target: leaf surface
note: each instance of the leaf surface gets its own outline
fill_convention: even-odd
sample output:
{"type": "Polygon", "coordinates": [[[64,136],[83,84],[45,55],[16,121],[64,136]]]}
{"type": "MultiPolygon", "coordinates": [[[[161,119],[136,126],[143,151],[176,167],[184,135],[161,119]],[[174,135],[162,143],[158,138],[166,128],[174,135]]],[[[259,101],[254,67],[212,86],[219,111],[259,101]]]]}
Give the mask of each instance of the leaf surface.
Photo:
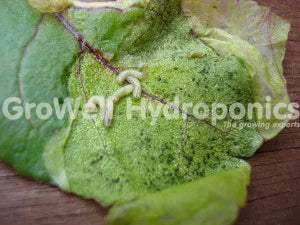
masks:
{"type": "MultiPolygon", "coordinates": [[[[239,156],[251,156],[262,143],[262,139],[255,128],[248,128],[238,129],[224,128],[221,122],[216,128],[194,118],[186,120],[182,118],[167,120],[161,113],[157,116],[157,120],[154,124],[148,107],[152,106],[155,110],[166,105],[145,96],[140,101],[133,101],[132,105],[141,106],[144,101],[148,117],[143,119],[139,111],[133,112],[132,119],[127,118],[127,98],[122,99],[115,107],[114,118],[112,127],[108,129],[104,127],[100,116],[93,121],[85,120],[80,113],[73,123],[72,127],[68,132],[60,134],[48,143],[45,158],[50,172],[61,187],[84,196],[97,199],[104,204],[111,204],[117,202],[124,202],[158,191],[184,183],[196,180],[204,176],[217,173],[222,170],[244,166],[246,162],[234,157],[239,156]],[[59,174],[65,174],[65,179],[61,182],[59,174]],[[61,161],[63,166],[56,166],[61,161]],[[61,147],[56,145],[61,142],[61,147]]],[[[173,102],[175,95],[184,102],[205,103],[222,102],[230,104],[235,101],[244,103],[251,102],[251,78],[242,62],[234,57],[225,58],[213,55],[200,59],[189,60],[186,56],[178,55],[168,59],[162,54],[167,49],[178,47],[177,37],[181,42],[185,33],[160,39],[160,43],[166,42],[164,48],[158,50],[154,55],[144,57],[148,62],[147,67],[144,72],[146,76],[142,83],[143,88],[148,92],[165,101],[173,102]]],[[[86,52],[81,62],[80,74],[75,66],[69,81],[70,93],[73,98],[88,99],[92,96],[110,96],[121,87],[116,81],[115,74],[96,62],[92,55],[86,52]]],[[[183,45],[182,51],[187,52],[191,49],[199,47],[198,41],[192,41],[192,36],[187,35],[188,41],[194,43],[189,45],[183,45]]],[[[131,62],[122,61],[130,67],[135,67],[131,62]]],[[[137,54],[133,62],[143,59],[137,54]]],[[[226,121],[234,122],[228,117],[226,121]]],[[[251,121],[244,120],[237,123],[251,121]]],[[[182,26],[176,21],[177,26],[182,26]]]]}
{"type": "MultiPolygon", "coordinates": [[[[285,53],[285,48],[290,28],[290,24],[276,15],[270,12],[268,8],[259,6],[255,1],[247,0],[235,1],[237,0],[206,0],[202,1],[192,0],[182,0],[182,6],[183,10],[190,19],[190,23],[195,33],[207,44],[213,48],[221,55],[235,55],[241,58],[247,63],[253,77],[253,82],[254,98],[255,102],[260,103],[266,108],[266,103],[271,103],[273,109],[277,103],[289,104],[289,99],[286,88],[286,83],[283,74],[282,63],[285,53]],[[267,95],[271,97],[271,102],[266,99],[267,95]]],[[[259,119],[259,122],[268,123],[272,126],[261,127],[260,132],[264,138],[268,140],[273,138],[282,130],[282,126],[276,126],[276,123],[286,123],[288,120],[287,114],[289,113],[287,107],[279,109],[279,114],[287,117],[283,119],[276,119],[273,115],[270,119],[265,115],[259,119]]]]}
{"type": "Polygon", "coordinates": [[[124,205],[113,207],[109,213],[108,220],[108,225],[196,225],[217,225],[221,224],[228,225],[232,224],[235,220],[238,214],[238,208],[245,204],[247,193],[247,187],[250,175],[249,168],[245,167],[221,172],[217,175],[199,179],[198,181],[183,185],[157,193],[149,195],[131,203],[124,205]]]}
{"type": "MultiPolygon", "coordinates": [[[[111,224],[196,224],[231,224],[237,216],[238,209],[244,205],[249,177],[249,165],[238,157],[251,157],[262,144],[263,140],[256,127],[238,127],[244,123],[256,123],[255,118],[236,121],[229,117],[213,125],[210,117],[204,121],[190,115],[193,111],[180,107],[172,113],[184,113],[179,118],[169,120],[161,115],[151,116],[154,110],[170,105],[177,97],[184,103],[224,103],[228,106],[237,102],[245,104],[262,99],[270,93],[278,100],[288,100],[280,73],[272,68],[282,62],[284,49],[276,48],[278,59],[273,62],[264,36],[259,36],[262,46],[248,37],[241,36],[233,32],[240,26],[240,22],[229,23],[221,29],[216,21],[213,27],[205,28],[206,33],[202,35],[197,16],[188,11],[195,2],[184,2],[185,12],[197,21],[196,26],[200,39],[191,34],[190,27],[181,11],[177,0],[151,1],[146,8],[119,10],[110,9],[92,10],[71,8],[60,14],[41,14],[28,7],[26,2],[13,1],[0,2],[1,21],[0,28],[5,35],[0,39],[1,49],[1,104],[8,97],[14,96],[22,98],[23,103],[40,102],[52,103],[54,97],[61,99],[67,96],[81,99],[81,111],[85,102],[94,95],[108,97],[124,86],[116,83],[116,77],[121,70],[132,69],[140,70],[145,76],[141,83],[143,90],[142,99],[131,103],[138,106],[146,102],[146,120],[137,109],[128,120],[127,107],[129,97],[121,99],[115,106],[113,124],[109,129],[104,126],[101,109],[94,120],[86,120],[79,111],[78,118],[57,120],[54,116],[44,122],[36,118],[9,121],[1,114],[1,125],[0,157],[12,165],[21,173],[54,183],[63,189],[85,197],[98,200],[105,205],[118,203],[109,216],[111,224]],[[202,52],[204,57],[189,59],[188,54],[195,50],[202,52]],[[105,52],[116,54],[113,58],[105,59],[105,52]],[[238,124],[235,128],[225,126],[226,122],[238,124]],[[242,45],[247,51],[238,51],[242,45]],[[252,66],[262,61],[259,67],[252,66]]],[[[284,42],[286,37],[274,34],[274,45],[284,42]]],[[[265,138],[271,138],[277,130],[260,131],[265,138]]],[[[279,24],[279,30],[288,29],[284,23],[281,27],[276,16],[273,20],[279,24]]],[[[249,17],[256,11],[251,4],[249,17]]],[[[197,5],[193,9],[203,9],[197,5]]],[[[204,17],[202,21],[211,22],[204,17]]]]}
{"type": "MultiPolygon", "coordinates": [[[[64,81],[64,77],[73,61],[78,49],[78,45],[74,38],[70,35],[56,19],[49,15],[42,15],[27,5],[26,1],[1,1],[0,4],[1,17],[0,28],[2,35],[0,40],[1,48],[0,62],[1,70],[1,96],[0,98],[1,106],[8,97],[19,97],[23,102],[18,104],[11,103],[9,110],[11,113],[15,113],[12,109],[12,105],[24,106],[27,103],[53,103],[53,97],[64,99],[68,94],[68,92],[64,81]]],[[[12,165],[22,174],[45,180],[49,179],[48,173],[45,169],[42,155],[46,141],[58,130],[66,125],[67,120],[58,121],[54,116],[48,120],[44,121],[37,119],[35,115],[35,108],[31,111],[32,119],[25,119],[23,114],[21,119],[14,121],[8,120],[2,113],[0,117],[1,122],[0,136],[1,134],[0,147],[0,157],[12,165]]]]}

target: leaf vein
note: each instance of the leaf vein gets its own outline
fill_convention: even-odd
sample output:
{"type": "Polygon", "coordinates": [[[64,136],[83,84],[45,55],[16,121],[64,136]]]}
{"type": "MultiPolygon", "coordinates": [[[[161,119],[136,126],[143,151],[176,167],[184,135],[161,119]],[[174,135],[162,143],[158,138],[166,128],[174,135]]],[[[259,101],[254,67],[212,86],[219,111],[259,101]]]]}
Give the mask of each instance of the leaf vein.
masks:
{"type": "MultiPolygon", "coordinates": [[[[26,100],[24,86],[21,75],[22,73],[23,66],[24,60],[26,57],[28,49],[30,45],[36,38],[38,33],[39,33],[41,25],[43,21],[44,17],[44,15],[42,15],[37,25],[36,29],[34,33],[25,44],[22,50],[21,57],[18,67],[17,78],[17,83],[19,95],[23,103],[24,108],[25,108],[26,100]]],[[[30,125],[32,127],[37,130],[39,129],[38,127],[31,118],[27,118],[29,119],[26,119],[30,125]]]]}

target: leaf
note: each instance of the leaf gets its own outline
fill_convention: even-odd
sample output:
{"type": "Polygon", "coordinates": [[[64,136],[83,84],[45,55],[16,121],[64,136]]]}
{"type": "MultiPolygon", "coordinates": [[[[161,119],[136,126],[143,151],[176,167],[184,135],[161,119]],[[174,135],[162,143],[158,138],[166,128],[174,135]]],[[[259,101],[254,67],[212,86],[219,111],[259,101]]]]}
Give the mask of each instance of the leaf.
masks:
{"type": "Polygon", "coordinates": [[[71,8],[65,12],[65,13],[70,23],[92,46],[105,52],[118,53],[121,43],[132,33],[135,26],[144,16],[144,10],[137,8],[129,9],[125,11],[119,11],[115,9],[106,9],[95,11],[90,11],[82,9],[71,8]],[[86,26],[87,23],[90,26],[86,26]]]}
{"type": "MultiPolygon", "coordinates": [[[[78,50],[78,45],[74,38],[64,30],[63,26],[55,19],[49,15],[42,15],[27,5],[26,1],[11,0],[13,1],[0,1],[0,13],[1,17],[0,28],[2,35],[0,41],[1,48],[0,53],[1,80],[0,84],[1,95],[0,100],[1,106],[8,97],[18,97],[23,100],[21,104],[11,104],[22,106],[26,103],[53,103],[53,97],[62,98],[62,99],[68,95],[67,89],[63,81],[63,77],[74,60],[75,55],[78,50]]],[[[53,117],[45,121],[40,120],[35,117],[35,110],[32,110],[32,118],[27,121],[24,117],[24,113],[21,119],[14,121],[10,121],[2,113],[0,116],[0,158],[13,165],[19,173],[29,176],[44,180],[50,180],[44,165],[42,157],[44,146],[48,139],[58,130],[67,125],[65,120],[60,121],[53,117]]],[[[10,112],[15,113],[10,106],[10,112]]]]}
{"type": "Polygon", "coordinates": [[[27,0],[30,5],[35,8],[44,13],[57,12],[62,11],[69,7],[69,6],[72,1],[73,0],[27,0]]]}
{"type": "MultiPolygon", "coordinates": [[[[244,166],[244,162],[233,156],[251,156],[262,143],[262,139],[255,128],[249,128],[221,131],[193,118],[172,120],[168,120],[160,114],[156,123],[152,125],[152,117],[148,116],[146,120],[142,119],[138,111],[133,114],[134,119],[128,120],[126,112],[127,98],[116,104],[112,127],[108,129],[103,126],[101,117],[93,121],[89,121],[80,116],[76,118],[70,131],[60,134],[48,143],[44,157],[47,167],[54,180],[63,188],[82,196],[96,199],[105,205],[129,201],[147,194],[199,179],[204,176],[215,174],[222,170],[244,166]],[[66,181],[60,181],[60,174],[65,174],[66,181]],[[62,167],[56,164],[62,160],[62,167]],[[60,148],[56,145],[62,140],[60,148]]],[[[185,31],[181,34],[173,27],[176,32],[175,36],[160,39],[160,44],[165,48],[159,48],[154,56],[144,58],[149,61],[144,73],[148,75],[142,83],[143,88],[148,92],[171,103],[176,95],[184,102],[205,102],[209,104],[213,102],[246,102],[251,101],[250,75],[239,60],[233,57],[225,58],[212,55],[202,59],[190,60],[179,55],[167,59],[163,54],[166,49],[171,49],[180,44],[175,39],[182,40],[185,34],[189,45],[182,45],[182,52],[188,52],[199,45],[197,41],[193,42],[192,37],[185,31]],[[152,59],[161,56],[160,60],[152,62],[152,59]]],[[[98,63],[91,54],[85,53],[81,62],[80,75],[75,67],[69,81],[70,93],[73,99],[79,97],[86,99],[96,95],[108,97],[120,88],[115,79],[115,74],[98,63]]],[[[156,109],[162,104],[145,97],[140,101],[132,103],[139,106],[145,101],[156,109]]],[[[142,62],[141,58],[138,53],[134,58],[133,63],[138,59],[142,62]]],[[[173,26],[183,26],[176,21],[173,26]]],[[[219,129],[224,129],[220,123],[219,129]]],[[[131,63],[128,67],[135,67],[131,63]]],[[[158,43],[153,43],[154,48],[158,43]]]]}
{"type": "MultiPolygon", "coordinates": [[[[282,62],[285,54],[285,47],[290,28],[290,24],[271,12],[268,8],[259,6],[256,2],[248,0],[243,0],[239,1],[233,0],[207,0],[203,1],[183,0],[182,5],[183,10],[189,18],[195,33],[207,44],[216,50],[219,54],[224,55],[232,54],[241,58],[247,63],[253,78],[254,101],[265,105],[267,102],[266,97],[269,96],[273,99],[270,102],[273,108],[277,103],[289,104],[289,99],[286,88],[285,80],[283,76],[282,62]]],[[[286,123],[288,118],[282,120],[276,119],[273,115],[270,120],[265,116],[257,122],[270,123],[271,127],[260,127],[260,134],[267,140],[271,139],[277,135],[282,129],[272,125],[276,123],[286,123]]],[[[286,107],[279,112],[285,116],[289,113],[286,107]]]]}
{"type": "Polygon", "coordinates": [[[165,0],[161,1],[157,0],[149,1],[129,0],[125,1],[104,2],[100,2],[99,4],[110,5],[109,7],[105,6],[94,9],[77,7],[71,7],[63,13],[72,27],[80,33],[82,37],[93,47],[99,50],[117,55],[123,53],[130,52],[137,48],[143,47],[146,43],[151,41],[172,18],[176,13],[179,7],[179,0],[165,0]],[[141,5],[136,3],[143,3],[141,5]]]}
{"type": "Polygon", "coordinates": [[[164,225],[203,225],[232,224],[238,216],[238,208],[245,204],[247,193],[247,186],[249,183],[250,172],[248,167],[236,169],[220,172],[218,175],[205,177],[194,182],[178,186],[173,188],[149,195],[138,200],[125,205],[115,206],[110,210],[108,217],[108,224],[111,225],[164,225]]]}
{"type": "Polygon", "coordinates": [[[59,131],[59,133],[51,138],[47,143],[43,154],[45,165],[46,168],[52,179],[52,180],[55,184],[59,184],[60,187],[64,190],[68,190],[70,189],[69,182],[67,177],[67,173],[65,169],[64,156],[64,151],[65,143],[67,142],[73,123],[74,120],[71,120],[69,124],[68,128],[59,131]]]}
{"type": "MultiPolygon", "coordinates": [[[[253,102],[253,96],[251,72],[245,61],[235,56],[220,56],[198,39],[191,34],[189,24],[179,9],[179,1],[175,0],[155,1],[150,2],[144,10],[131,9],[118,13],[106,9],[100,12],[94,12],[70,9],[63,13],[41,15],[24,4],[20,7],[17,1],[1,3],[1,9],[6,17],[0,25],[6,32],[0,43],[7,48],[2,53],[3,64],[1,68],[5,73],[0,77],[7,82],[0,91],[9,91],[1,96],[1,102],[12,94],[17,96],[19,83],[25,90],[21,96],[25,102],[52,102],[54,97],[63,97],[82,98],[82,105],[93,95],[108,97],[124,86],[117,83],[116,78],[120,71],[131,69],[139,69],[146,77],[141,81],[143,95],[141,99],[133,101],[134,106],[146,102],[152,110],[169,106],[178,97],[184,103],[208,103],[222,102],[228,105],[237,102],[245,104],[253,102]],[[104,58],[104,49],[118,54],[110,61],[104,58]],[[97,23],[103,24],[108,17],[111,21],[103,32],[97,27],[97,23]],[[201,52],[202,58],[192,58],[187,56],[193,51],[201,52]],[[29,16],[32,20],[26,20],[18,15],[29,16]],[[10,40],[14,40],[14,45],[7,44],[10,40]],[[21,33],[10,27],[18,27],[21,33]],[[18,35],[26,38],[17,40],[18,35]],[[7,17],[10,24],[6,25],[7,17]],[[17,68],[22,68],[19,74],[17,68]]],[[[59,186],[63,189],[87,198],[93,198],[106,205],[125,203],[139,198],[146,199],[148,194],[159,195],[161,190],[178,190],[178,193],[170,192],[170,197],[182,201],[184,189],[193,191],[199,188],[208,194],[203,204],[196,204],[196,211],[204,207],[207,220],[219,219],[224,224],[231,223],[245,200],[245,189],[248,179],[248,163],[236,157],[251,157],[264,141],[255,127],[238,127],[244,123],[256,123],[255,119],[244,119],[236,121],[228,117],[212,126],[210,119],[200,120],[190,114],[190,110],[179,107],[184,116],[177,119],[169,120],[162,116],[149,116],[151,113],[147,105],[147,118],[143,120],[138,111],[133,113],[132,119],[127,119],[127,98],[122,98],[115,106],[113,123],[111,129],[104,126],[100,110],[95,120],[87,120],[79,113],[76,119],[58,121],[55,117],[47,121],[41,121],[34,117],[29,121],[24,119],[16,121],[12,124],[1,115],[1,128],[0,157],[12,164],[24,174],[46,180],[59,186]],[[229,128],[224,126],[226,122],[237,123],[237,128],[229,128]],[[220,189],[223,185],[228,189],[225,196],[220,189]],[[236,187],[239,192],[232,192],[232,187],[236,187]],[[215,212],[222,214],[217,219],[215,212]],[[227,174],[223,170],[233,170],[227,174]],[[40,129],[30,127],[34,124],[40,129]]],[[[173,212],[179,209],[163,202],[161,206],[163,210],[173,212]]],[[[193,214],[193,207],[181,212],[180,218],[193,214]]],[[[183,196],[193,202],[193,195],[200,197],[197,192],[183,196]]]]}

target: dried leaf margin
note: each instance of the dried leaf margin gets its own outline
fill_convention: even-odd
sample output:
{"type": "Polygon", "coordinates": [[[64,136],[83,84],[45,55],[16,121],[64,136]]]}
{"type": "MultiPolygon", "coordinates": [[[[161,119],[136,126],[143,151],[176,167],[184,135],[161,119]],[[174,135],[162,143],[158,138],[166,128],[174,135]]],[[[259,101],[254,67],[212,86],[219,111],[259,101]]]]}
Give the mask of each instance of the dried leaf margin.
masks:
{"type": "Polygon", "coordinates": [[[33,7],[37,9],[41,12],[46,13],[61,12],[65,10],[70,7],[81,9],[92,10],[98,10],[108,8],[115,9],[121,11],[125,10],[131,7],[139,7],[144,8],[148,5],[149,1],[150,0],[113,0],[111,1],[107,0],[103,1],[99,0],[92,1],[84,0],[27,0],[29,4],[33,7]]]}
{"type": "MultiPolygon", "coordinates": [[[[271,106],[273,107],[278,103],[290,103],[289,97],[287,93],[286,82],[284,77],[282,64],[285,54],[286,44],[290,28],[290,24],[278,16],[272,13],[268,8],[259,6],[255,1],[247,0],[182,0],[182,9],[189,19],[194,32],[203,41],[214,49],[221,55],[226,55],[230,54],[235,55],[241,58],[246,62],[247,66],[253,77],[253,95],[254,102],[263,104],[270,103],[266,99],[267,95],[271,97],[271,106]]],[[[283,128],[274,126],[279,123],[287,123],[289,118],[278,120],[274,116],[270,118],[263,118],[257,122],[270,124],[269,128],[265,127],[259,128],[259,132],[265,140],[269,140],[275,137],[283,128]]],[[[287,116],[289,112],[287,108],[281,108],[280,114],[287,116]]]]}

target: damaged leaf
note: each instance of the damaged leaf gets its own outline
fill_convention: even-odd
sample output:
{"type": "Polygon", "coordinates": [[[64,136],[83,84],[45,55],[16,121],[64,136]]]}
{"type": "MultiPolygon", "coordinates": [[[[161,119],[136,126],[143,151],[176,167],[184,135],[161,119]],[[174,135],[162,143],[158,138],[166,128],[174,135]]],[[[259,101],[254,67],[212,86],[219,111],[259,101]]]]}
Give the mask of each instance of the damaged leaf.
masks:
{"type": "MultiPolygon", "coordinates": [[[[275,101],[289,102],[284,85],[281,65],[288,26],[277,17],[249,1],[241,1],[237,4],[232,1],[219,1],[220,5],[212,5],[207,1],[184,1],[183,9],[189,16],[195,32],[200,38],[194,36],[190,31],[190,24],[183,13],[178,0],[171,0],[98,2],[99,8],[85,8],[83,2],[78,2],[61,13],[42,14],[28,6],[25,1],[11,0],[0,3],[1,20],[0,27],[4,35],[0,38],[1,50],[1,105],[9,97],[13,96],[22,98],[21,106],[27,103],[53,103],[53,98],[58,98],[60,107],[65,97],[80,98],[81,103],[77,117],[69,120],[69,114],[61,120],[54,117],[44,121],[35,117],[11,121],[0,115],[0,157],[15,167],[20,173],[53,183],[65,190],[87,198],[94,198],[104,205],[116,204],[108,218],[109,224],[158,224],[231,224],[237,216],[239,208],[243,206],[246,198],[246,188],[249,182],[249,165],[240,157],[251,157],[266,139],[273,137],[279,130],[258,130],[254,127],[239,126],[246,123],[257,124],[256,118],[235,120],[228,116],[214,125],[210,116],[206,121],[193,116],[191,109],[182,106],[174,107],[177,98],[182,103],[205,103],[209,105],[221,102],[228,106],[237,102],[247,105],[256,101],[263,102],[268,94],[275,101]],[[111,128],[104,127],[101,109],[91,120],[84,118],[84,105],[91,96],[109,97],[125,86],[116,80],[119,73],[127,70],[135,70],[142,74],[140,82],[142,93],[141,99],[134,100],[127,96],[115,103],[111,128]],[[240,28],[247,20],[225,22],[230,14],[257,18],[260,28],[252,26],[253,36],[244,35],[246,27],[240,28]],[[177,119],[166,119],[160,111],[165,107],[169,114],[181,113],[177,119]],[[266,40],[265,27],[270,27],[271,43],[266,40]],[[128,104],[136,107],[129,117],[128,104]],[[226,11],[211,15],[222,6],[226,11]],[[198,14],[203,9],[207,16],[199,18],[198,14]],[[236,123],[237,127],[226,127],[226,123],[236,123]],[[105,7],[110,4],[117,4],[117,7],[105,7]],[[262,14],[266,22],[261,22],[262,14]],[[146,107],[144,116],[142,108],[146,107]]],[[[9,108],[11,113],[16,108],[9,108]]]]}
{"type": "Polygon", "coordinates": [[[141,225],[193,225],[197,224],[214,225],[222,224],[227,225],[233,224],[238,215],[238,209],[245,204],[247,193],[247,186],[249,183],[250,171],[248,167],[219,172],[216,176],[209,176],[194,182],[182,185],[150,195],[128,204],[114,207],[110,210],[108,217],[108,225],[141,225]]]}
{"type": "MultiPolygon", "coordinates": [[[[253,78],[253,82],[254,98],[255,102],[263,104],[270,103],[273,107],[278,103],[289,104],[289,99],[286,88],[286,83],[283,74],[282,63],[285,53],[285,48],[290,28],[290,24],[271,12],[268,8],[259,6],[255,1],[247,0],[235,1],[237,0],[205,0],[201,1],[193,0],[182,0],[182,6],[183,10],[188,17],[195,33],[200,39],[217,51],[220,55],[235,55],[243,59],[247,64],[253,78]],[[268,96],[271,97],[271,101],[265,98],[268,96]]],[[[290,119],[286,116],[289,112],[286,106],[278,111],[285,118],[281,119],[277,119],[273,116],[269,119],[266,115],[259,119],[259,122],[265,123],[269,123],[271,127],[260,127],[260,134],[267,140],[272,139],[283,129],[273,124],[280,123],[285,123],[290,119]]]]}

